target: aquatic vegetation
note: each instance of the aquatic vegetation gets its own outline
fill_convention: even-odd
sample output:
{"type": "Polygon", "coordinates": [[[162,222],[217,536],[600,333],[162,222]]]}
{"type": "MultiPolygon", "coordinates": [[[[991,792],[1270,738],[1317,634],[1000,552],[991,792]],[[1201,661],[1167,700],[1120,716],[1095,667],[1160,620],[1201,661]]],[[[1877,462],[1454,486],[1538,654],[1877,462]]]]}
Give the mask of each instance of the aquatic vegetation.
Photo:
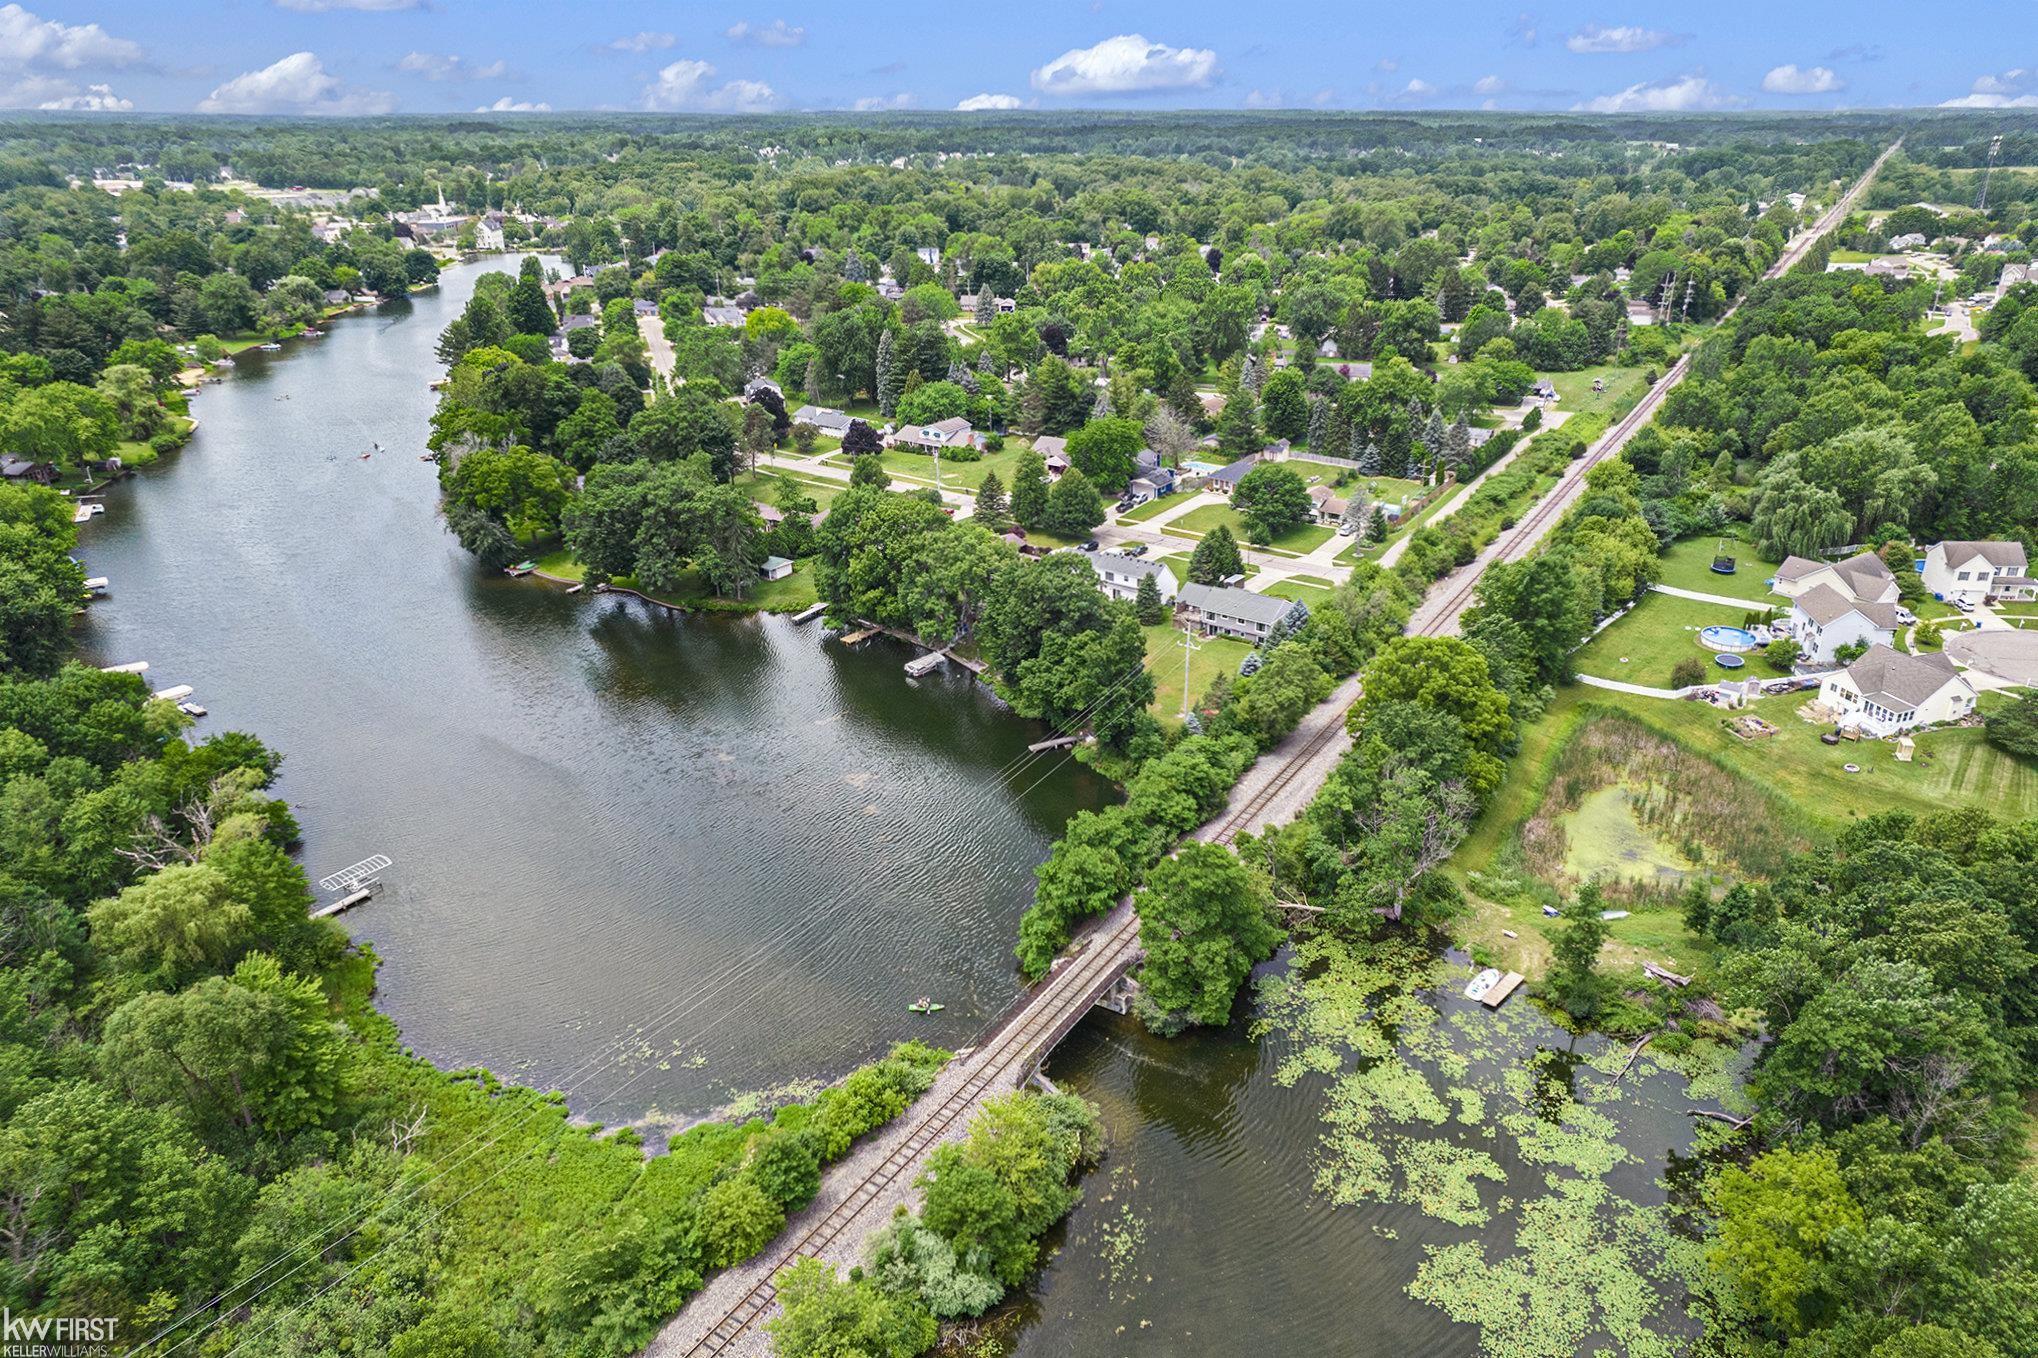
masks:
{"type": "Polygon", "coordinates": [[[1448,1225],[1487,1233],[1461,1242],[1432,1246],[1406,1285],[1410,1295],[1478,1329],[1483,1358],[1559,1358],[1603,1348],[1638,1358],[1681,1352],[1682,1328],[1665,1299],[1680,1293],[1666,1207],[1628,1201],[1610,1186],[1609,1175],[1639,1158],[1622,1144],[1623,1114],[1651,1075],[1673,1072],[1704,1080],[1711,1094],[1732,1083],[1733,1049],[1702,1039],[1659,1062],[1642,1053],[1629,1068],[1626,1044],[1565,1040],[1534,1008],[1518,1004],[1493,1013],[1451,1005],[1447,998],[1462,971],[1414,940],[1357,941],[1315,934],[1297,939],[1288,971],[1262,980],[1257,1036],[1291,1044],[1274,1072],[1284,1085],[1314,1077],[1324,1084],[1314,1189],[1334,1206],[1405,1205],[1448,1225]]]}

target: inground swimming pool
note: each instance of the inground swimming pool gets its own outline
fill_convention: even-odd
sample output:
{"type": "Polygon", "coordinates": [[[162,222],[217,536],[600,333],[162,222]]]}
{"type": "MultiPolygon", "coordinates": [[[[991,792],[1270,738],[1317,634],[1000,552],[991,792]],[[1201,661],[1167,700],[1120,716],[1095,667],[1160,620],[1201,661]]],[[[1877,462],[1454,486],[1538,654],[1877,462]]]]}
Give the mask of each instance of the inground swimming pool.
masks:
{"type": "Polygon", "coordinates": [[[1698,636],[1699,644],[1708,650],[1716,652],[1737,653],[1752,651],[1760,644],[1753,632],[1741,627],[1722,625],[1712,625],[1700,629],[1698,636]]]}

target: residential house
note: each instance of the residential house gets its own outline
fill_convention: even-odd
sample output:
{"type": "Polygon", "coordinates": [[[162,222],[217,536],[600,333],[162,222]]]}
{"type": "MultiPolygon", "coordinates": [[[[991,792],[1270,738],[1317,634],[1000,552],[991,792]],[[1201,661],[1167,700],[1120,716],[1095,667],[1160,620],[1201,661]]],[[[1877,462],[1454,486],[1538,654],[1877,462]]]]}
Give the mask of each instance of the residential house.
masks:
{"type": "Polygon", "coordinates": [[[489,212],[475,223],[475,243],[477,250],[485,252],[499,252],[507,249],[503,224],[504,218],[500,212],[489,212]]]}
{"type": "Polygon", "coordinates": [[[1901,257],[1878,257],[1868,264],[1865,271],[1869,276],[1894,278],[1900,280],[1909,278],[1910,272],[1910,263],[1901,257]]]}
{"type": "Polygon", "coordinates": [[[1214,586],[1191,583],[1182,586],[1176,597],[1176,618],[1178,623],[1203,635],[1225,635],[1256,643],[1265,640],[1276,625],[1295,607],[1292,601],[1229,586],[1214,586]]]}
{"type": "Polygon", "coordinates": [[[788,577],[794,572],[795,564],[792,560],[779,556],[771,555],[766,557],[760,568],[761,578],[767,581],[775,581],[788,577]]]}
{"type": "Polygon", "coordinates": [[[1860,644],[1891,647],[1899,621],[1895,603],[1859,601],[1826,583],[1815,584],[1794,598],[1785,627],[1809,660],[1818,663],[1833,663],[1840,648],[1860,644]]]}
{"type": "Polygon", "coordinates": [[[1886,564],[1872,552],[1864,552],[1837,562],[1823,562],[1790,555],[1779,567],[1774,579],[1774,590],[1787,598],[1795,598],[1816,585],[1827,584],[1852,600],[1894,604],[1899,596],[1895,577],[1886,564]]]}
{"type": "Polygon", "coordinates": [[[1066,452],[1066,438],[1061,436],[1042,435],[1033,440],[1032,449],[1043,458],[1049,480],[1057,480],[1072,466],[1066,452]]]}
{"type": "Polygon", "coordinates": [[[585,329],[598,331],[600,319],[592,315],[582,314],[566,317],[558,329],[554,331],[551,337],[551,348],[556,357],[570,354],[569,339],[572,332],[585,329]]]}
{"type": "Polygon", "coordinates": [[[1892,250],[1903,251],[1922,247],[1927,244],[1927,238],[1923,233],[1912,232],[1900,235],[1891,239],[1888,244],[1892,250]]]}
{"type": "Polygon", "coordinates": [[[1925,587],[1936,597],[1950,601],[1982,602],[1991,597],[2032,598],[2038,587],[2027,575],[2026,553],[2020,541],[1946,541],[1933,545],[1927,552],[1922,574],[1925,587]]]}
{"type": "Polygon", "coordinates": [[[1233,492],[1246,473],[1259,462],[1259,454],[1252,454],[1209,473],[1202,478],[1201,489],[1228,496],[1233,492]]]}
{"type": "Polygon", "coordinates": [[[707,325],[726,328],[743,328],[747,316],[738,305],[711,305],[702,307],[703,320],[707,325]]]}
{"type": "Polygon", "coordinates": [[[1178,596],[1179,584],[1171,568],[1160,562],[1115,552],[1089,553],[1087,558],[1096,574],[1099,589],[1110,598],[1129,601],[1136,598],[1141,579],[1153,577],[1163,603],[1172,601],[1178,596]]]}
{"type": "Polygon", "coordinates": [[[1819,689],[1819,703],[1839,716],[1842,725],[1855,725],[1868,734],[1880,737],[1963,718],[1974,712],[1977,694],[1942,653],[1904,654],[1885,646],[1876,646],[1851,665],[1826,676],[1819,689]]]}
{"type": "Polygon", "coordinates": [[[1539,379],[1531,385],[1529,394],[1533,399],[1550,404],[1556,403],[1559,398],[1558,392],[1551,381],[1547,379],[1539,379]]]}
{"type": "Polygon", "coordinates": [[[1341,521],[1348,506],[1347,498],[1337,496],[1330,487],[1323,485],[1311,486],[1308,493],[1314,507],[1313,513],[1316,523],[1335,525],[1341,521]]]}
{"type": "Polygon", "coordinates": [[[750,379],[743,388],[743,400],[747,402],[753,399],[761,391],[768,390],[782,398],[783,394],[781,387],[775,380],[767,376],[758,376],[750,379]]]}
{"type": "Polygon", "coordinates": [[[0,477],[9,480],[26,480],[47,484],[54,479],[54,465],[47,462],[33,461],[13,456],[0,456],[0,477]]]}
{"type": "Polygon", "coordinates": [[[350,304],[352,300],[351,295],[344,289],[326,289],[323,296],[324,304],[330,307],[345,306],[350,304]]]}
{"type": "Polygon", "coordinates": [[[795,424],[807,424],[818,430],[821,434],[839,439],[846,435],[853,418],[840,409],[803,405],[791,417],[795,424]]]}
{"type": "Polygon", "coordinates": [[[930,451],[965,446],[974,446],[975,437],[971,423],[963,417],[953,417],[930,424],[902,426],[892,437],[892,444],[930,451]]]}
{"type": "Polygon", "coordinates": [[[632,315],[639,319],[648,317],[655,318],[661,315],[659,306],[656,302],[639,298],[632,301],[632,315]]]}
{"type": "Polygon", "coordinates": [[[941,262],[942,254],[940,248],[929,246],[917,247],[915,252],[919,259],[931,268],[938,268],[941,262]]]}
{"type": "Polygon", "coordinates": [[[1994,300],[1998,302],[2014,287],[2024,283],[2038,283],[2038,265],[2013,263],[2005,265],[1998,278],[1994,291],[1994,300]]]}

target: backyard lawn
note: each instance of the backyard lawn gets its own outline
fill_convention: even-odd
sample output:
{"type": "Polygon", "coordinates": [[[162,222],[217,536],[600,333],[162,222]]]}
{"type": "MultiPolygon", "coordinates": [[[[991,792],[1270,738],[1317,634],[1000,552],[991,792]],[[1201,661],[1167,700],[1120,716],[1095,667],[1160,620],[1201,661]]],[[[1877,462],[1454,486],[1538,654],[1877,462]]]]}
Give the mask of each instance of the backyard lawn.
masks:
{"type": "Polygon", "coordinates": [[[800,473],[769,468],[760,468],[756,473],[746,472],[735,477],[733,484],[749,492],[754,499],[762,503],[776,505],[779,477],[789,477],[799,483],[821,511],[827,511],[835,498],[848,488],[847,483],[800,473]]]}
{"type": "Polygon", "coordinates": [[[1780,597],[1773,594],[1766,582],[1775,573],[1779,563],[1765,559],[1751,542],[1739,537],[1710,535],[1678,542],[1662,553],[1659,584],[1764,603],[1780,603],[1780,597]],[[1710,563],[1720,551],[1736,559],[1737,569],[1733,575],[1719,575],[1710,571],[1710,563]]]}
{"type": "MultiPolygon", "coordinates": [[[[658,596],[661,601],[686,606],[737,611],[793,612],[817,601],[812,559],[797,561],[793,574],[779,581],[756,581],[740,600],[715,598],[712,589],[692,570],[685,571],[678,591],[658,596]]],[[[537,570],[550,577],[574,581],[585,579],[585,567],[563,546],[533,559],[537,570]]],[[[625,577],[614,582],[620,587],[636,588],[635,581],[625,577]]]]}
{"type": "MultiPolygon", "coordinates": [[[[1170,568],[1176,577],[1178,584],[1188,584],[1188,569],[1191,558],[1189,553],[1177,553],[1155,558],[1156,560],[1170,568]]],[[[1259,573],[1259,567],[1247,561],[1244,574],[1249,578],[1259,573]]]]}
{"type": "Polygon", "coordinates": [[[1161,531],[1171,535],[1198,538],[1222,525],[1228,527],[1237,540],[1256,549],[1280,555],[1300,556],[1306,554],[1330,539],[1335,533],[1334,526],[1321,524],[1305,524],[1290,530],[1265,543],[1250,542],[1241,516],[1228,503],[1204,506],[1162,526],[1161,531]]]}
{"type": "MultiPolygon", "coordinates": [[[[1182,641],[1185,634],[1167,622],[1143,628],[1146,644],[1146,666],[1156,682],[1156,696],[1150,710],[1158,719],[1177,725],[1183,708],[1184,655],[1182,641]]],[[[1225,637],[1198,637],[1195,650],[1189,658],[1188,702],[1198,702],[1219,674],[1235,675],[1246,655],[1255,649],[1245,642],[1225,637]]]]}
{"type": "Polygon", "coordinates": [[[1301,601],[1313,609],[1330,598],[1334,587],[1331,582],[1308,576],[1295,576],[1270,583],[1258,592],[1274,597],[1301,601]]]}
{"type": "MultiPolygon", "coordinates": [[[[989,473],[996,472],[1009,494],[1013,469],[1022,451],[1009,446],[998,453],[983,454],[978,462],[961,462],[944,458],[940,466],[940,480],[943,488],[975,490],[989,473]]],[[[895,479],[926,486],[935,485],[935,466],[933,456],[892,448],[880,454],[882,464],[895,479]]],[[[833,459],[839,464],[843,459],[833,459]]]]}
{"type": "Polygon", "coordinates": [[[1708,679],[1754,676],[1775,677],[1779,674],[1752,652],[1744,670],[1732,675],[1712,663],[1712,652],[1701,647],[1696,634],[1701,627],[1715,624],[1739,626],[1743,614],[1731,606],[1651,593],[1631,611],[1586,644],[1573,658],[1576,671],[1585,675],[1661,688],[1672,688],[1671,673],[1678,662],[1690,658],[1704,662],[1708,679]]]}
{"type": "Polygon", "coordinates": [[[1610,416],[1639,399],[1646,389],[1643,378],[1647,369],[1643,367],[1625,367],[1607,364],[1588,367],[1574,372],[1545,374],[1560,394],[1555,408],[1576,417],[1596,413],[1610,416]],[[1594,380],[1605,380],[1605,390],[1596,393],[1593,389],[1594,380]]]}

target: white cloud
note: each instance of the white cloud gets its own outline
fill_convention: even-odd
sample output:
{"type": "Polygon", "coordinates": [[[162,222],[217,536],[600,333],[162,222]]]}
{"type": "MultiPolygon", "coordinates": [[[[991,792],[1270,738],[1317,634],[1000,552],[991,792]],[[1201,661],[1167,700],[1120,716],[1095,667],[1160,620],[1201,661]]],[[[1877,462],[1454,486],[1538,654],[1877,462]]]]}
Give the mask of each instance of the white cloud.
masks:
{"type": "Polygon", "coordinates": [[[433,81],[498,79],[508,74],[507,63],[500,60],[481,66],[473,66],[457,55],[412,51],[399,60],[396,68],[403,73],[418,75],[433,81]]]}
{"type": "Polygon", "coordinates": [[[1942,107],[1986,108],[2025,108],[2038,107],[2038,94],[2025,89],[2034,74],[2027,68],[2013,68],[1998,74],[1985,74],[1974,80],[1969,94],[1941,102],[1942,107]]]}
{"type": "Polygon", "coordinates": [[[745,43],[769,47],[792,47],[804,45],[808,31],[803,27],[790,26],[780,17],[769,24],[754,24],[746,20],[739,21],[724,31],[724,36],[732,42],[745,43]]]}
{"type": "Polygon", "coordinates": [[[1022,107],[1022,101],[1015,96],[1009,94],[985,92],[964,98],[955,107],[957,111],[1013,110],[1022,107]]]}
{"type": "Polygon", "coordinates": [[[1277,91],[1263,91],[1255,87],[1247,93],[1243,105],[1249,109],[1270,109],[1282,107],[1284,102],[1282,95],[1277,91]]]}
{"type": "Polygon", "coordinates": [[[736,112],[758,112],[774,107],[778,98],[771,86],[763,82],[740,79],[709,87],[717,69],[710,63],[695,59],[684,59],[671,63],[659,71],[656,79],[641,91],[640,106],[653,111],[698,110],[736,112]]]}
{"type": "Polygon", "coordinates": [[[867,96],[856,99],[851,106],[853,111],[865,112],[906,109],[912,107],[915,98],[911,93],[901,92],[885,96],[867,96]]]}
{"type": "Polygon", "coordinates": [[[289,55],[260,70],[243,73],[217,86],[197,107],[198,112],[240,114],[301,114],[348,115],[381,114],[394,110],[396,100],[387,92],[351,88],[324,69],[318,57],[306,50],[289,55]]]}
{"type": "Polygon", "coordinates": [[[0,67],[76,70],[86,66],[125,66],[139,61],[144,56],[140,45],[109,34],[96,23],[73,26],[42,18],[11,2],[0,7],[0,67]]]}
{"type": "Polygon", "coordinates": [[[1573,110],[1603,113],[1666,112],[1717,109],[1739,103],[1702,76],[1695,74],[1665,81],[1637,83],[1613,94],[1600,96],[1573,106],[1573,110]]]}
{"type": "Polygon", "coordinates": [[[1400,63],[1397,58],[1387,57],[1376,61],[1375,69],[1384,73],[1393,73],[1399,70],[1400,63]]]}
{"type": "Polygon", "coordinates": [[[645,30],[610,42],[607,46],[610,50],[638,54],[645,54],[655,50],[670,49],[676,43],[676,36],[669,32],[645,30]]]}
{"type": "Polygon", "coordinates": [[[508,95],[499,98],[492,104],[482,105],[474,110],[478,113],[503,112],[548,112],[552,109],[549,103],[541,102],[517,101],[508,95]]]}
{"type": "Polygon", "coordinates": [[[1401,92],[1404,97],[1415,98],[1424,98],[1432,96],[1438,93],[1438,87],[1420,78],[1411,78],[1401,92]]]}
{"type": "Polygon", "coordinates": [[[92,84],[83,94],[72,94],[38,103],[37,107],[46,110],[88,111],[131,111],[134,107],[132,100],[117,96],[107,84],[92,84]]]}
{"type": "Polygon", "coordinates": [[[1481,77],[1474,83],[1472,88],[1474,93],[1484,96],[1496,95],[1505,91],[1507,87],[1506,82],[1496,75],[1489,74],[1481,77]]]}
{"type": "Polygon", "coordinates": [[[422,8],[425,0],[275,0],[277,7],[302,13],[321,13],[333,11],[381,12],[397,12],[422,8]]]}
{"type": "Polygon", "coordinates": [[[1595,24],[1588,24],[1566,39],[1566,48],[1575,53],[1638,53],[1652,50],[1682,41],[1679,36],[1664,31],[1629,25],[1607,27],[1595,24]]]}
{"type": "Polygon", "coordinates": [[[1784,64],[1771,69],[1764,76],[1761,87],[1767,93],[1791,95],[1812,95],[1838,92],[1846,87],[1844,83],[1831,68],[1823,66],[1800,67],[1795,64],[1784,64]]]}
{"type": "Polygon", "coordinates": [[[1209,86],[1219,72],[1216,53],[1209,49],[1179,48],[1151,42],[1139,34],[1113,36],[1088,48],[1072,49],[1030,73],[1031,87],[1048,94],[1066,96],[1132,94],[1209,86]]]}

